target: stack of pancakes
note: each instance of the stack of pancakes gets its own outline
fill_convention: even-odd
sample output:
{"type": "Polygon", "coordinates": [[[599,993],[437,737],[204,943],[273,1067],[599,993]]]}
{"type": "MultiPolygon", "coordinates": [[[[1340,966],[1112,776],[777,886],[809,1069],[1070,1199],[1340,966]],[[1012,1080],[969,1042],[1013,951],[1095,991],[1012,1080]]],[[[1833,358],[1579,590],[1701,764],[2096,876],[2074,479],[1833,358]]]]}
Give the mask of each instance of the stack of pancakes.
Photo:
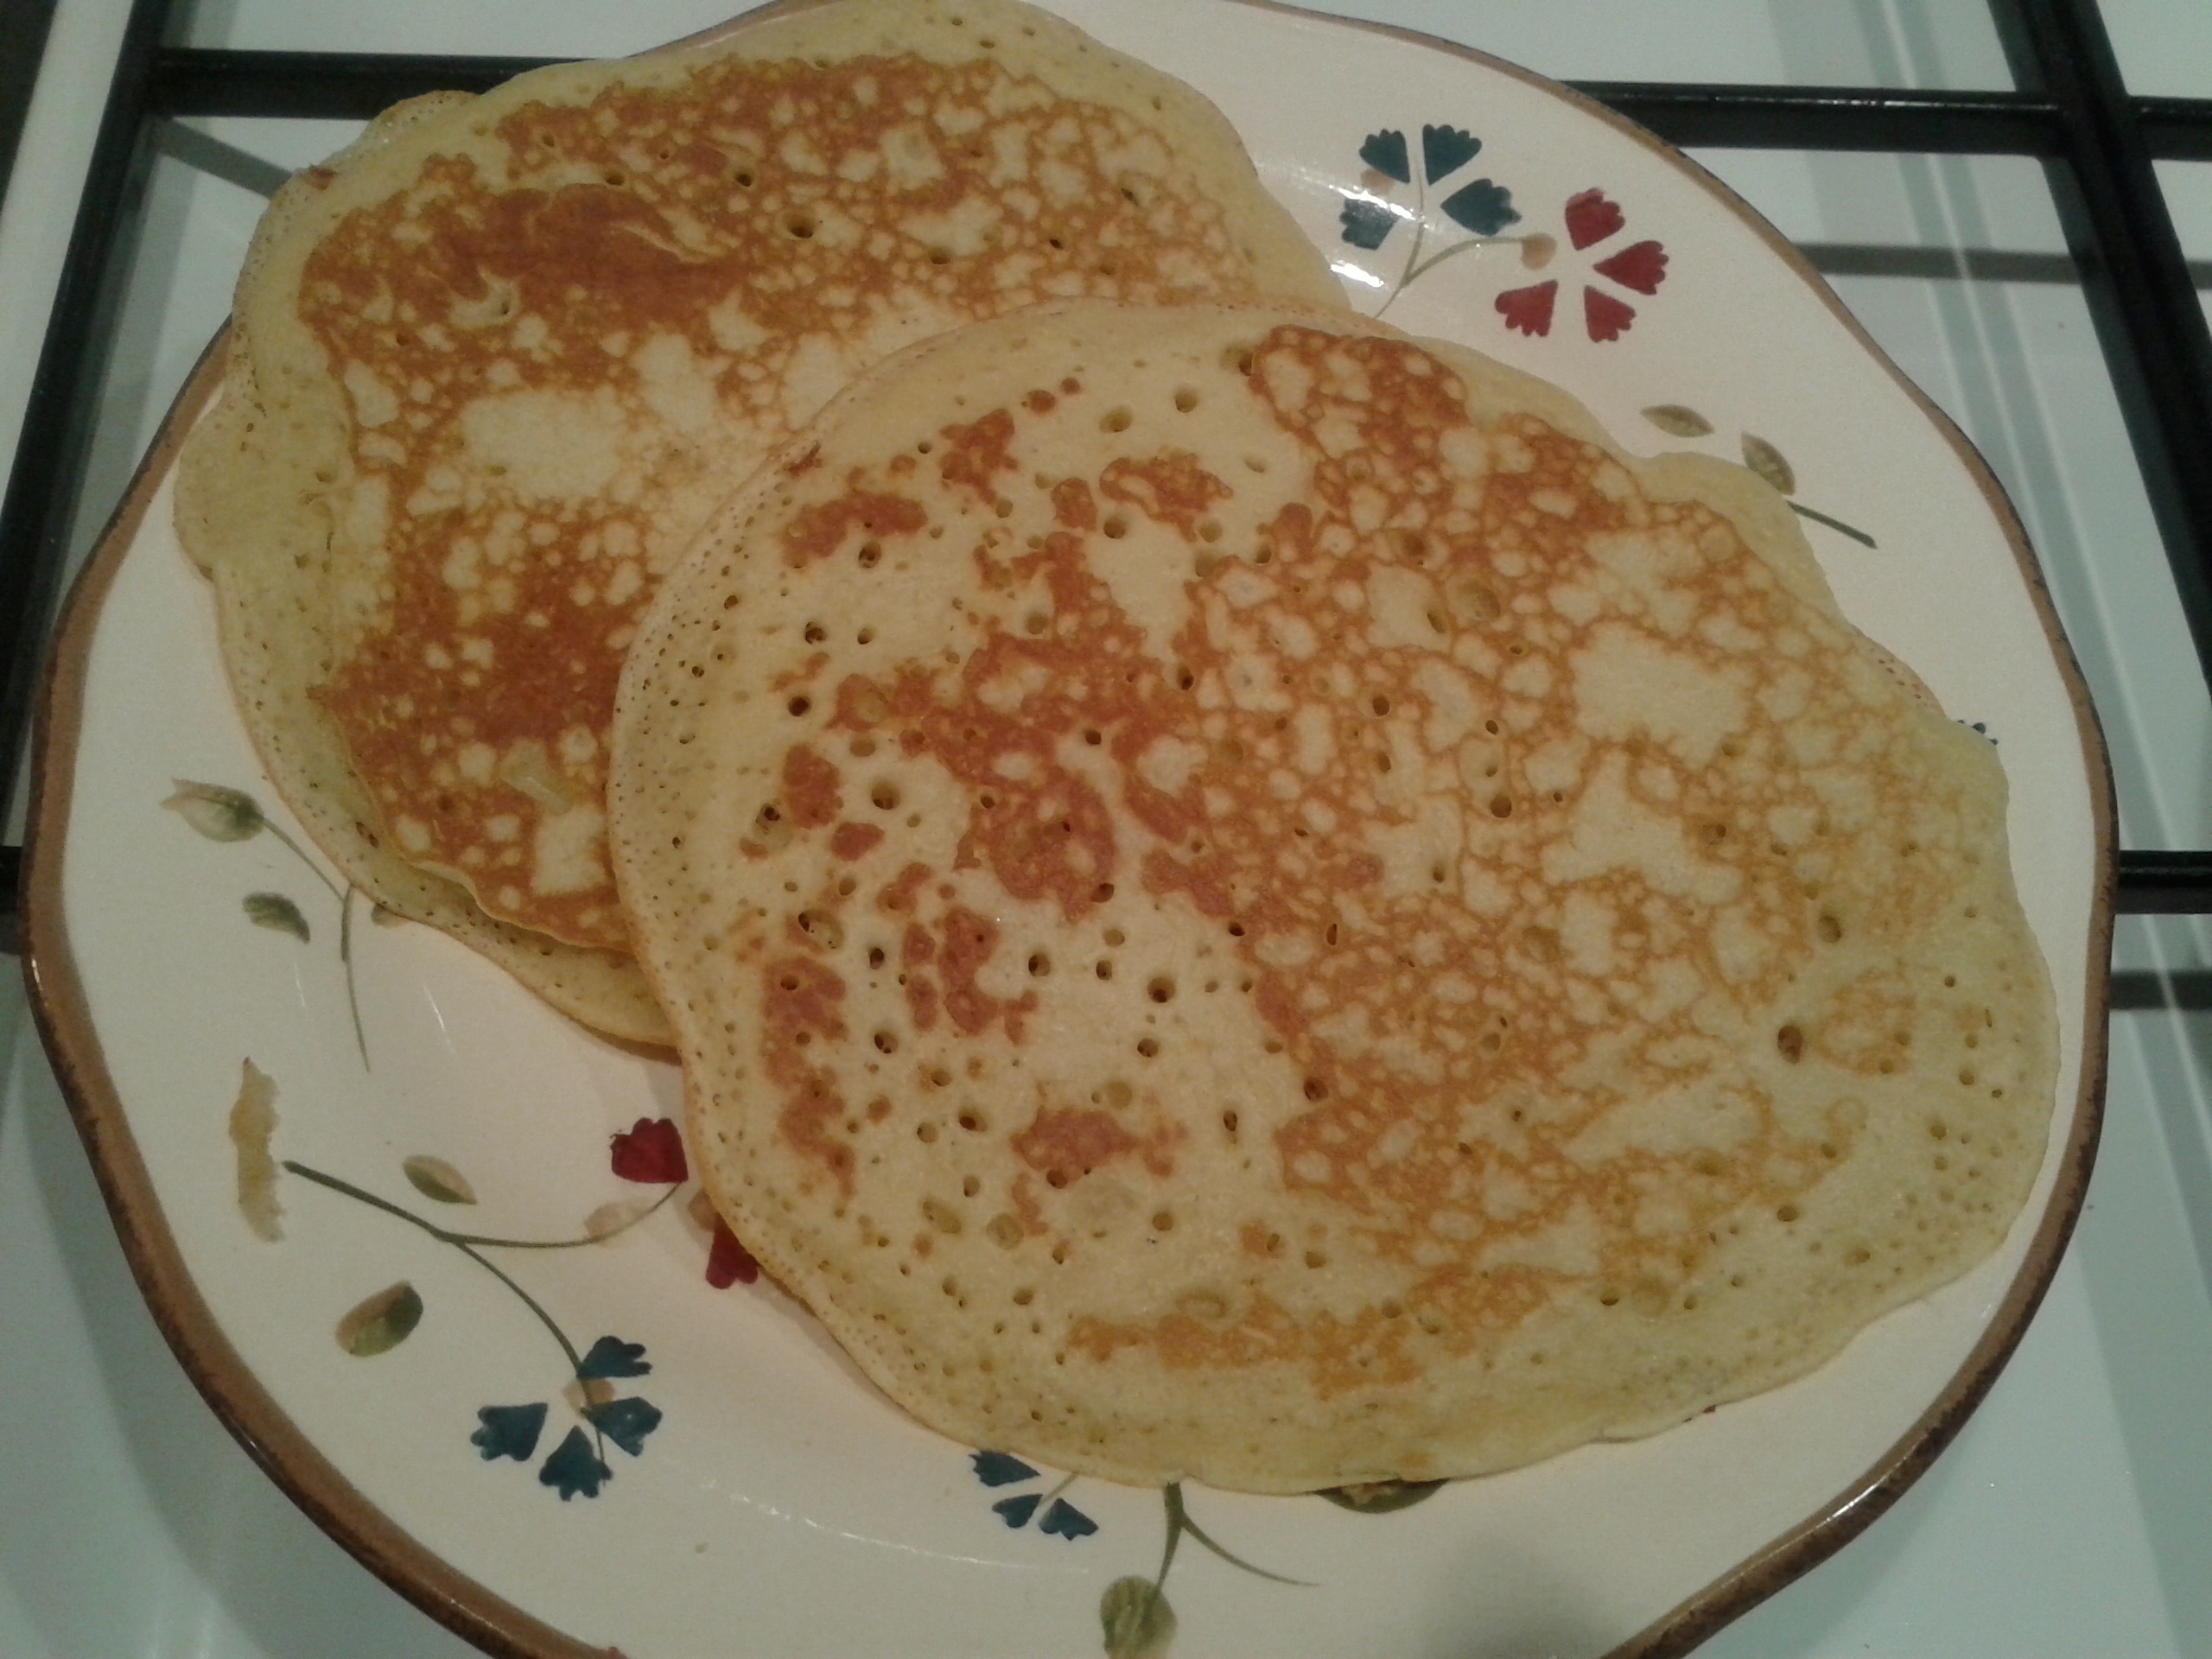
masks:
{"type": "Polygon", "coordinates": [[[756,27],[707,52],[535,77],[486,100],[401,114],[278,209],[245,284],[226,397],[191,451],[182,522],[217,582],[240,699],[281,787],[327,848],[385,901],[471,938],[582,1018],[677,1048],[697,1164],[733,1230],[899,1402],[957,1438],[1115,1478],[1281,1491],[1479,1472],[1669,1423],[1816,1365],[1869,1319],[1958,1274],[2002,1237],[2042,1157],[2055,1067],[2050,989],[2012,888],[1995,759],[1840,616],[1783,503],[1747,472],[1694,457],[1630,460],[1561,392],[1474,355],[1348,316],[1218,120],[1191,95],[1025,10],[839,3],[756,27]]]}

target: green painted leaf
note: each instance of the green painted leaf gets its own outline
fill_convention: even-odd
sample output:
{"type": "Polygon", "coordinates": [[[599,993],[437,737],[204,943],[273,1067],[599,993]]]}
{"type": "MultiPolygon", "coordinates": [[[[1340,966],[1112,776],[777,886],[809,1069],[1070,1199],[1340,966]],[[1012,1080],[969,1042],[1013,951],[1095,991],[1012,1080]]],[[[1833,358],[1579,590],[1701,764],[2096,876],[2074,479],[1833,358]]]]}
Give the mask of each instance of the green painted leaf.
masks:
{"type": "Polygon", "coordinates": [[[649,1374],[653,1366],[644,1359],[645,1344],[629,1343],[610,1334],[597,1338],[577,1369],[577,1377],[586,1380],[634,1377],[649,1374]]]}
{"type": "Polygon", "coordinates": [[[1370,167],[1402,183],[1409,183],[1412,177],[1407,142],[1402,130],[1386,130],[1367,136],[1359,150],[1360,158],[1370,167]]]}
{"type": "Polygon", "coordinates": [[[486,1406],[478,1409],[480,1426],[469,1437],[486,1462],[503,1457],[525,1462],[532,1456],[549,1412],[546,1403],[539,1402],[518,1406],[486,1406]]]}
{"type": "Polygon", "coordinates": [[[1442,211],[1455,222],[1479,236],[1497,236],[1522,216],[1511,204],[1511,192],[1486,177],[1477,180],[1452,193],[1440,203],[1442,211]]]}
{"type": "Polygon", "coordinates": [[[288,897],[272,893],[259,892],[248,894],[242,902],[246,916],[257,926],[291,934],[304,943],[310,939],[309,926],[296,904],[288,897]]]}
{"type": "Polygon", "coordinates": [[[340,1319],[335,1331],[340,1346],[357,1357],[368,1357],[388,1351],[406,1339],[417,1326],[423,1314],[423,1302],[411,1285],[403,1281],[364,1300],[340,1319]]]}
{"type": "Polygon", "coordinates": [[[1107,1659],[1145,1659],[1165,1653],[1176,1632],[1177,1618],[1163,1592],[1149,1580],[1132,1575],[1114,1581],[1101,1596],[1100,1612],[1107,1659]]]}
{"type": "Polygon", "coordinates": [[[1786,459],[1771,443],[1750,433],[1742,435],[1742,450],[1745,464],[1781,493],[1786,496],[1794,493],[1796,486],[1794,471],[1786,459]]]}
{"type": "Polygon", "coordinates": [[[425,1154],[415,1154],[404,1160],[403,1169],[411,1185],[426,1197],[442,1203],[471,1205],[478,1202],[471,1184],[454,1166],[443,1160],[425,1154]]]}
{"type": "Polygon", "coordinates": [[[641,1455],[645,1440],[663,1421],[663,1412],[641,1397],[627,1396],[588,1407],[585,1414],[619,1447],[633,1457],[641,1455]]]}
{"type": "Polygon", "coordinates": [[[265,827],[266,821],[255,798],[236,789],[174,779],[175,792],[161,804],[177,813],[201,836],[216,842],[235,842],[250,838],[265,827]]]}
{"type": "Polygon", "coordinates": [[[1426,1499],[1442,1488],[1445,1481],[1385,1480],[1321,1490],[1319,1495],[1342,1507],[1363,1514],[1386,1513],[1408,1508],[1426,1499]]]}
{"type": "Polygon", "coordinates": [[[1662,430],[1677,437],[1692,438],[1710,435],[1714,429],[1711,422],[1696,410],[1681,404],[1661,404],[1647,407],[1641,411],[1646,419],[1662,430]]]}
{"type": "Polygon", "coordinates": [[[1343,239],[1347,243],[1370,251],[1380,248],[1398,220],[1396,213],[1386,204],[1370,200],[1346,196],[1339,214],[1343,239]]]}
{"type": "Polygon", "coordinates": [[[1039,1531],[1047,1535],[1057,1535],[1071,1541],[1097,1532],[1097,1523],[1083,1512],[1062,1499],[1055,1498],[1039,1524],[1039,1531]]]}
{"type": "Polygon", "coordinates": [[[1037,1469],[1007,1453],[986,1450],[969,1453],[974,1473],[982,1484],[991,1487],[1035,1478],[1039,1472],[1037,1469]]]}
{"type": "Polygon", "coordinates": [[[1481,141],[1463,129],[1425,124],[1421,132],[1426,182],[1435,183],[1472,158],[1482,148],[1481,141]]]}
{"type": "Polygon", "coordinates": [[[595,1498],[602,1484],[611,1478],[611,1470],[594,1455],[588,1440],[580,1427],[574,1427],[541,1466],[538,1478],[541,1484],[556,1489],[564,1503],[579,1493],[595,1498]]]}

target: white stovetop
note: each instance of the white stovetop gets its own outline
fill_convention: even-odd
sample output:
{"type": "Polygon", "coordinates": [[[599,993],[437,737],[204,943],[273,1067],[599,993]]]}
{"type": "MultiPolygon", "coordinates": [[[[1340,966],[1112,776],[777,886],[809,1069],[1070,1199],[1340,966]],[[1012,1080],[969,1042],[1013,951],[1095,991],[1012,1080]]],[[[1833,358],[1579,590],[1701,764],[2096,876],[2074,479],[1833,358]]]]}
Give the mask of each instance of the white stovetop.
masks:
{"type": "MultiPolygon", "coordinates": [[[[1840,1656],[2176,1656],[2212,1653],[2212,1016],[2140,1011],[2115,1016],[2106,1135],[2086,1214],[2043,1310],[1987,1401],[1935,1468],[1858,1541],[1702,1649],[1716,1659],[1840,1659],[1840,1656]]],[[[222,1659],[463,1655],[473,1651],[372,1578],[293,1508],[220,1427],[185,1380],[139,1300],[16,987],[0,989],[0,1396],[11,1403],[0,1451],[0,1653],[17,1659],[222,1659]]],[[[2212,845],[2212,721],[2077,288],[2049,260],[2002,263],[1999,280],[1858,276],[1836,285],[1885,346],[1975,438],[2012,493],[2043,556],[2112,741],[2127,846],[2212,845]]],[[[1817,7],[1797,0],[1358,0],[1325,8],[1427,29],[1566,78],[1721,79],[1991,87],[2008,85],[1996,38],[1974,0],[1862,0],[1817,7]]],[[[2063,247],[2039,167],[2024,160],[1740,154],[1701,156],[1793,236],[1807,243],[2054,255],[2063,247]]],[[[219,320],[258,200],[168,158],[159,163],[77,539],[87,545],[191,360],[219,320]]],[[[534,0],[528,11],[482,0],[203,0],[188,39],[208,46],[558,54],[625,52],[718,20],[728,0],[534,0]]],[[[0,228],[0,456],[10,455],[127,0],[63,0],[0,228]]],[[[2106,0],[2130,86],[2141,93],[2212,97],[2212,10],[2197,0],[2106,0]]],[[[206,123],[223,141],[288,167],[315,159],[350,135],[345,123],[206,123]]],[[[2122,967],[2203,968],[2202,922],[2122,923],[2122,967]]],[[[2212,165],[2161,169],[2193,257],[2212,261],[2212,165]]]]}

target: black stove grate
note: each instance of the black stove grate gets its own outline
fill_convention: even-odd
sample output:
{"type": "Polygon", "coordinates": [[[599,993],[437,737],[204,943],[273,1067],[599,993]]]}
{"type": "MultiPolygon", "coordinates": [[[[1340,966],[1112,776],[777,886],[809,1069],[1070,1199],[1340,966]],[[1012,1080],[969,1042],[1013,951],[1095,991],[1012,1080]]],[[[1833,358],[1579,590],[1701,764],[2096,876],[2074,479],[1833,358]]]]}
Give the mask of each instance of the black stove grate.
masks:
{"type": "MultiPolygon", "coordinates": [[[[1669,83],[1582,83],[1579,88],[1679,146],[2028,156],[2043,161],[2143,476],[2199,662],[2212,689],[2212,339],[2153,171],[2154,160],[2212,160],[2212,100],[2127,96],[2096,0],[1988,0],[2020,91],[1958,92],[1669,83]]],[[[44,639],[69,541],[119,301],[150,174],[156,124],[181,115],[366,118],[403,98],[436,89],[486,90],[543,60],[219,50],[163,45],[172,0],[135,0],[40,357],[0,525],[0,759],[20,754],[39,680],[44,639]]],[[[2118,908],[2132,913],[2212,913],[2212,849],[2118,853],[2118,908]]],[[[0,41],[0,168],[8,160],[54,0],[27,0],[3,13],[11,35],[0,41]]],[[[20,849],[0,847],[0,945],[13,946],[20,849]]],[[[16,768],[0,769],[0,818],[4,818],[16,768]]]]}

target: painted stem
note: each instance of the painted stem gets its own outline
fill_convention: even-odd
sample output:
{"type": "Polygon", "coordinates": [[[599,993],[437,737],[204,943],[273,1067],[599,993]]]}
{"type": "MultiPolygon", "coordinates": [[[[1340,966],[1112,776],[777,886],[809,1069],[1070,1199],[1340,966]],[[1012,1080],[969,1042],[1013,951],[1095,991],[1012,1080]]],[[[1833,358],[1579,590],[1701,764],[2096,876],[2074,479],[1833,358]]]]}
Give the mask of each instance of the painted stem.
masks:
{"type": "Polygon", "coordinates": [[[606,1242],[638,1225],[665,1205],[678,1188],[672,1183],[649,1208],[604,1233],[558,1240],[524,1240],[462,1233],[441,1227],[375,1194],[346,1181],[288,1159],[282,1163],[284,1169],[407,1221],[443,1243],[461,1248],[472,1246],[520,1249],[558,1249],[580,1248],[606,1242]]]}
{"type": "Polygon", "coordinates": [[[355,976],[351,953],[351,900],[356,889],[349,883],[340,900],[341,917],[340,940],[340,956],[344,970],[350,1011],[359,1051],[365,1070],[372,1069],[366,1048],[365,1032],[359,1006],[355,976]]]}
{"type": "Polygon", "coordinates": [[[1212,1539],[1187,1513],[1179,1482],[1164,1488],[1168,1519],[1168,1540],[1157,1587],[1163,1585],[1168,1564],[1172,1560],[1179,1536],[1186,1531],[1197,1542],[1229,1564],[1270,1581],[1296,1587],[1319,1587],[1311,1581],[1300,1580],[1261,1568],[1230,1552],[1212,1539]]]}
{"type": "Polygon", "coordinates": [[[1787,504],[1794,512],[1840,532],[1871,550],[1878,547],[1875,539],[1865,532],[1827,515],[1791,501],[1787,504]]]}
{"type": "Polygon", "coordinates": [[[263,815],[262,824],[296,855],[334,897],[343,901],[343,895],[339,887],[298,842],[272,820],[263,815]]]}

